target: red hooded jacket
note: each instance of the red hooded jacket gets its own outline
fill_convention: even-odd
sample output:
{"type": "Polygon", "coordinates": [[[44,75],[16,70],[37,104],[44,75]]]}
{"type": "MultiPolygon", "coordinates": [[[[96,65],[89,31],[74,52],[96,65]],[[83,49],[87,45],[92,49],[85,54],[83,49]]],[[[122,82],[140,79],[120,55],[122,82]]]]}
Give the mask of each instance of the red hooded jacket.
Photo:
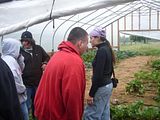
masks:
{"type": "Polygon", "coordinates": [[[38,120],[81,120],[82,118],[84,102],[85,82],[85,72],[84,65],[79,53],[71,42],[68,41],[66,42],[63,41],[58,47],[59,51],[54,54],[48,63],[46,68],[43,74],[36,94],[34,103],[35,107],[35,115],[37,116],[38,120]]]}

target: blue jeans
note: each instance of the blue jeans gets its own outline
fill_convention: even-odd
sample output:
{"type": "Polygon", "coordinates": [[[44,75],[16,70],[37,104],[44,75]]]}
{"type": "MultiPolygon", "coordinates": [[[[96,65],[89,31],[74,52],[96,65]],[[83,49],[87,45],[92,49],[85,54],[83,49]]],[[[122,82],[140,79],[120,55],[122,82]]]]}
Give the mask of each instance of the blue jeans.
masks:
{"type": "Polygon", "coordinates": [[[20,104],[21,109],[23,117],[23,120],[29,120],[29,116],[27,107],[26,102],[24,102],[20,104]]]}
{"type": "Polygon", "coordinates": [[[84,114],[83,119],[86,120],[110,120],[110,98],[112,93],[113,85],[112,83],[111,83],[107,85],[99,88],[98,89],[95,95],[93,100],[93,104],[91,105],[87,105],[84,111],[84,114]]]}
{"type": "Polygon", "coordinates": [[[37,88],[38,87],[33,86],[31,87],[27,87],[27,99],[26,104],[27,102],[28,113],[30,110],[31,108],[32,110],[32,116],[34,119],[34,99],[37,88]]]}

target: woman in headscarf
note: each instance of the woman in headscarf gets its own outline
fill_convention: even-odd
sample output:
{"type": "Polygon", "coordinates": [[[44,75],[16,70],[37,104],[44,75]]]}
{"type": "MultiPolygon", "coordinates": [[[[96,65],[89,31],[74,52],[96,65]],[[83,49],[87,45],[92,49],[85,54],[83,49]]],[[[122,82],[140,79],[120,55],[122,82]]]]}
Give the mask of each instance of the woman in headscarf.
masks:
{"type": "Polygon", "coordinates": [[[113,84],[112,83],[111,79],[113,66],[113,62],[115,61],[113,52],[110,45],[108,40],[106,38],[106,31],[100,28],[96,28],[92,30],[90,34],[90,42],[92,46],[98,48],[96,55],[92,63],[93,70],[92,83],[87,100],[87,104],[86,108],[84,112],[84,120],[110,120],[110,97],[112,93],[113,84]]]}

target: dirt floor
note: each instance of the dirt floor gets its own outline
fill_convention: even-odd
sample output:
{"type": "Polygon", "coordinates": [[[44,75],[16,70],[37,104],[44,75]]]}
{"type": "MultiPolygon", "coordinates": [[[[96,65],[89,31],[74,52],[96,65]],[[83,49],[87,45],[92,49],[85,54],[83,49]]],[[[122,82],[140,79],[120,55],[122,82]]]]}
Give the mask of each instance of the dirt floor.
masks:
{"type": "MultiPolygon", "coordinates": [[[[153,98],[156,96],[156,92],[154,88],[148,91],[146,91],[144,95],[138,96],[132,95],[128,95],[125,91],[125,87],[129,81],[133,80],[134,78],[134,73],[138,72],[140,70],[145,70],[150,68],[147,65],[153,58],[149,56],[136,56],[138,57],[134,57],[123,60],[117,64],[115,70],[116,78],[120,79],[119,80],[119,83],[117,88],[113,89],[113,92],[111,98],[111,104],[120,104],[131,103],[137,100],[141,100],[140,99],[144,101],[144,104],[149,106],[152,105],[156,105],[156,103],[153,98]]],[[[87,79],[86,90],[86,94],[85,98],[87,97],[88,93],[89,90],[91,85],[91,82],[90,78],[92,73],[91,70],[87,70],[87,79]]]]}

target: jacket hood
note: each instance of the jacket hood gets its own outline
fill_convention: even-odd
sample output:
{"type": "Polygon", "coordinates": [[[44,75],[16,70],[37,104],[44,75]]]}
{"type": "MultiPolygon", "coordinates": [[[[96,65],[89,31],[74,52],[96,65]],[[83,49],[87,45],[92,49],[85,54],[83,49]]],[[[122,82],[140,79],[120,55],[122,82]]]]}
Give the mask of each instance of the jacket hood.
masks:
{"type": "Polygon", "coordinates": [[[8,55],[9,55],[17,59],[19,55],[20,49],[21,44],[20,41],[17,40],[12,38],[7,38],[3,40],[2,43],[2,55],[5,55],[3,56],[8,55]]]}
{"type": "Polygon", "coordinates": [[[58,50],[63,51],[69,52],[73,52],[79,55],[80,55],[80,54],[74,45],[69,41],[64,41],[58,46],[58,50]]]}

